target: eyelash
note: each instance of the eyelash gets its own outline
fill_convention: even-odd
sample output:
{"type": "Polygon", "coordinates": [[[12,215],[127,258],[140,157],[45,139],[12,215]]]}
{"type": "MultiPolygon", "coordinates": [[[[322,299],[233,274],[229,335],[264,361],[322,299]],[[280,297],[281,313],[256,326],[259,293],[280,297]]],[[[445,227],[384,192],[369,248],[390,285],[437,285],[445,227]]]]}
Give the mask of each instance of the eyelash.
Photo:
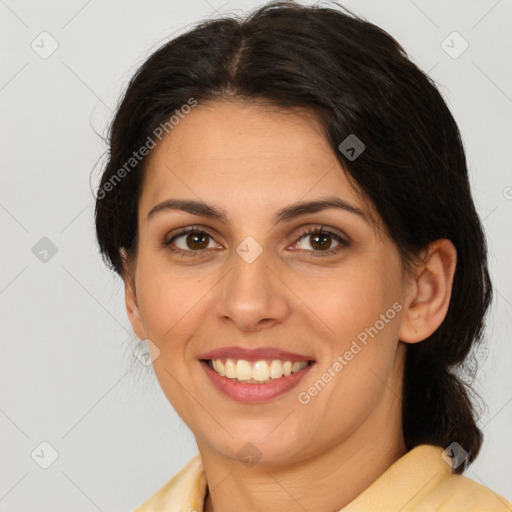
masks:
{"type": "MultiPolygon", "coordinates": [[[[314,234],[325,234],[330,236],[340,243],[340,244],[332,249],[324,251],[313,251],[305,250],[313,257],[323,257],[332,255],[337,253],[343,249],[349,247],[350,243],[335,232],[321,227],[319,228],[311,228],[305,231],[299,236],[294,244],[301,240],[301,239],[314,234]]],[[[196,226],[190,226],[188,227],[180,228],[177,233],[172,236],[169,240],[165,240],[162,245],[172,253],[176,253],[184,257],[196,257],[204,255],[206,249],[194,251],[190,250],[186,251],[177,248],[173,248],[171,245],[174,241],[182,236],[190,234],[205,234],[212,239],[214,238],[206,231],[196,226]]]]}

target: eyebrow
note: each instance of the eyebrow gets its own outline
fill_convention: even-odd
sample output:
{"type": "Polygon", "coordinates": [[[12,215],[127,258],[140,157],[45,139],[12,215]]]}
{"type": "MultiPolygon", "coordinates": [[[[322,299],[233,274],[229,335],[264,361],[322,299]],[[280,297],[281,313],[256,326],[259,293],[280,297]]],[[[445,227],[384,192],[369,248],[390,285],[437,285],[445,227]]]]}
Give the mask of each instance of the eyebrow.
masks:
{"type": "MultiPolygon", "coordinates": [[[[367,216],[363,210],[337,197],[330,197],[311,201],[301,201],[293,203],[278,211],[273,218],[274,224],[281,222],[288,221],[300,216],[319,212],[328,209],[339,209],[356,215],[368,222],[367,216]]],[[[214,206],[200,201],[188,200],[168,199],[154,206],[148,214],[148,221],[160,212],[167,211],[183,211],[195,215],[218,220],[227,224],[227,217],[226,212],[214,206]]]]}

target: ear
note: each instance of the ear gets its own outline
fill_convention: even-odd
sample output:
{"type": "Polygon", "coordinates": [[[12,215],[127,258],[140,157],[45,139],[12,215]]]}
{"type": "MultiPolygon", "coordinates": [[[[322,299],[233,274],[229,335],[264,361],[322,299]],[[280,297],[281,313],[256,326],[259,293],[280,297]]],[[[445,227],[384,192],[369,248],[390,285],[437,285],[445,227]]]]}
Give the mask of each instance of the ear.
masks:
{"type": "Polygon", "coordinates": [[[415,343],[426,339],[436,330],[445,318],[450,303],[453,281],[457,260],[457,252],[451,241],[447,239],[438,239],[431,243],[422,255],[422,263],[415,268],[415,278],[408,288],[404,306],[402,319],[399,332],[399,339],[407,343],[415,343]]]}
{"type": "Polygon", "coordinates": [[[125,290],[125,305],[128,318],[134,332],[139,339],[146,339],[145,330],[141,315],[138,301],[136,293],[135,280],[135,266],[129,259],[124,248],[120,250],[123,263],[123,278],[125,290]]]}

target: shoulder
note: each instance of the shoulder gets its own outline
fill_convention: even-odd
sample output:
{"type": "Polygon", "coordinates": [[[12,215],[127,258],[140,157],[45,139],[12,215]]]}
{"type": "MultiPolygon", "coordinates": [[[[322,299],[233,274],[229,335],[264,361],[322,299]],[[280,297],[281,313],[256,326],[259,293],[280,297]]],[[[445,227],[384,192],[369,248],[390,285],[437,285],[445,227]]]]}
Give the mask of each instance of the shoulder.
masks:
{"type": "Polygon", "coordinates": [[[132,512],[155,512],[164,510],[167,512],[180,512],[190,509],[202,510],[207,485],[201,457],[197,453],[185,466],[154,494],[141,505],[132,512]]]}
{"type": "Polygon", "coordinates": [[[435,510],[441,512],[457,511],[472,512],[512,512],[512,504],[502,496],[483,485],[463,475],[450,474],[441,481],[421,503],[425,510],[435,510]]]}
{"type": "Polygon", "coordinates": [[[383,474],[354,500],[344,508],[342,512],[366,512],[370,510],[379,510],[379,512],[447,512],[512,512],[512,504],[503,497],[490,489],[465,476],[452,473],[452,467],[443,457],[443,448],[427,444],[416,446],[391,465],[383,474]]]}

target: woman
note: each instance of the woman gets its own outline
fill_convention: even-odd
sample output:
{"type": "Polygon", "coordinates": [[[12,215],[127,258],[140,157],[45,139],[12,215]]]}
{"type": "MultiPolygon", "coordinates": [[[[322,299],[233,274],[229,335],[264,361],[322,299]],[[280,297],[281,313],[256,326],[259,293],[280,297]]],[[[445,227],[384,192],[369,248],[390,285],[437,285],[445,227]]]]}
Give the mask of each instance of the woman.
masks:
{"type": "Polygon", "coordinates": [[[200,454],[136,511],[253,511],[302,510],[315,511],[512,510],[510,502],[461,474],[479,453],[482,438],[466,386],[455,372],[481,337],[491,294],[484,234],[470,194],[465,156],[457,126],[432,81],[411,62],[396,41],[378,27],[336,9],[301,6],[286,2],[266,5],[244,20],[229,18],[205,22],[163,46],[145,62],[130,83],[111,126],[109,158],[97,194],[96,225],[101,254],[124,281],[127,312],[135,334],[148,343],[156,375],[168,400],[195,435],[200,454]]]}

